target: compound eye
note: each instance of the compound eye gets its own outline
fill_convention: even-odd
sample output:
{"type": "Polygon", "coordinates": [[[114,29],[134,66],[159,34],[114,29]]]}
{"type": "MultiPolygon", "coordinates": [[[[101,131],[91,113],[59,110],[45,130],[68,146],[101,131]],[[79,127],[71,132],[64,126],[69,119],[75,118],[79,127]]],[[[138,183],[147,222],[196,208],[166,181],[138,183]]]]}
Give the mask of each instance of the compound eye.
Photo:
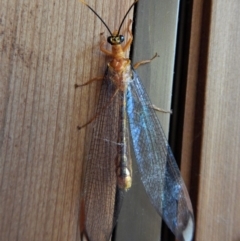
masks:
{"type": "Polygon", "coordinates": [[[107,37],[107,42],[110,44],[112,44],[112,36],[108,36],[110,37],[107,37]]]}
{"type": "Polygon", "coordinates": [[[121,43],[124,42],[125,39],[123,35],[119,35],[120,41],[121,43]]]}
{"type": "Polygon", "coordinates": [[[110,36],[107,38],[107,42],[111,44],[112,45],[116,45],[121,44],[124,40],[124,36],[122,35],[118,35],[120,36],[110,36]]]}

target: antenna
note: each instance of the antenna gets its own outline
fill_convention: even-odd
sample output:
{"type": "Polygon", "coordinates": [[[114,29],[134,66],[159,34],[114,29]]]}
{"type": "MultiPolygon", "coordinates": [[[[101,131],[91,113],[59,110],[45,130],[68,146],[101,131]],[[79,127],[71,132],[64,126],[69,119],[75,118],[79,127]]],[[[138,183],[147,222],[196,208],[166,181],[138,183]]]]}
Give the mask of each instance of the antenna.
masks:
{"type": "MultiPolygon", "coordinates": [[[[82,3],[88,7],[101,21],[105,26],[109,32],[112,37],[113,35],[109,28],[105,22],[103,20],[92,7],[91,7],[83,0],[78,0],[82,3]]],[[[120,31],[123,24],[128,14],[132,8],[136,3],[137,2],[139,1],[137,0],[135,0],[133,4],[130,7],[124,17],[121,23],[118,31],[116,36],[119,36],[120,31]]]]}
{"type": "Polygon", "coordinates": [[[93,9],[86,3],[82,0],[78,0],[81,2],[89,8],[101,21],[105,26],[109,32],[112,37],[112,34],[109,28],[105,22],[103,20],[96,12],[94,9],[93,9]]]}
{"type": "Polygon", "coordinates": [[[132,8],[138,1],[139,0],[135,0],[134,2],[130,7],[124,17],[120,25],[117,35],[118,36],[120,32],[122,26],[128,14],[132,8]]]}

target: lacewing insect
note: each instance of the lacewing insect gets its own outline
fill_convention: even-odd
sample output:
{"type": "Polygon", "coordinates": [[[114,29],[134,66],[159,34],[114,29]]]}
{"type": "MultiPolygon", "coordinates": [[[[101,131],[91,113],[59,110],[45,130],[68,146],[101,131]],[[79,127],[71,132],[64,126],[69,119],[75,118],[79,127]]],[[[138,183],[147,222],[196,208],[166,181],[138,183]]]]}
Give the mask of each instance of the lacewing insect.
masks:
{"type": "Polygon", "coordinates": [[[77,128],[80,129],[93,121],[93,127],[89,153],[86,160],[82,184],[80,206],[80,231],[82,240],[95,241],[109,241],[119,213],[123,196],[126,190],[130,189],[132,180],[130,142],[132,143],[134,154],[145,190],[153,206],[174,234],[178,240],[191,241],[193,236],[194,222],[192,207],[186,188],[175,160],[160,123],[149,98],[135,70],[139,65],[147,63],[152,60],[141,61],[132,67],[130,59],[125,58],[125,52],[129,49],[133,39],[132,33],[130,29],[131,21],[129,22],[127,30],[130,36],[127,42],[123,46],[124,36],[120,34],[121,28],[128,13],[138,0],[135,0],[128,10],[121,23],[118,31],[111,32],[107,25],[97,13],[84,1],[79,0],[85,5],[100,19],[110,33],[107,41],[112,47],[111,52],[104,48],[106,40],[101,36],[100,50],[111,58],[104,76],[93,79],[82,85],[75,85],[76,89],[95,80],[102,80],[102,84],[95,116],[84,125],[77,128]]]}

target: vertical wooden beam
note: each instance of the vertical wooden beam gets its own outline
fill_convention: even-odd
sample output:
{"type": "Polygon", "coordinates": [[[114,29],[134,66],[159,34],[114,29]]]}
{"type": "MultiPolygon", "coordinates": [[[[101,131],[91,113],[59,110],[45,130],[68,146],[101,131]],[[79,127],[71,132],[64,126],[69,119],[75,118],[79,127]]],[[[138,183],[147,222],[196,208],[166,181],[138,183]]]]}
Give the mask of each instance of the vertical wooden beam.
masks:
{"type": "Polygon", "coordinates": [[[238,115],[240,107],[239,96],[240,89],[239,76],[240,46],[239,41],[240,33],[240,29],[239,25],[240,21],[239,13],[240,5],[238,1],[206,1],[196,0],[194,3],[192,25],[190,56],[188,78],[188,86],[186,102],[185,143],[183,146],[183,156],[189,158],[193,166],[193,174],[190,185],[196,199],[193,203],[197,203],[196,214],[196,235],[195,240],[238,240],[240,236],[239,230],[240,222],[239,214],[240,212],[240,206],[238,202],[240,195],[238,184],[240,182],[239,173],[240,168],[238,159],[239,153],[240,137],[239,139],[240,127],[238,115]]]}
{"type": "Polygon", "coordinates": [[[227,3],[224,1],[218,1],[212,0],[212,6],[209,45],[208,64],[206,74],[206,93],[204,115],[203,137],[201,155],[200,178],[198,213],[197,240],[238,240],[240,236],[240,232],[239,228],[240,224],[240,206],[238,201],[240,197],[240,191],[239,187],[240,177],[240,165],[238,156],[240,155],[240,124],[238,116],[239,115],[240,103],[239,95],[240,91],[240,84],[239,80],[240,72],[239,66],[240,58],[240,44],[239,40],[240,36],[240,3],[237,1],[231,1],[227,3]]]}
{"type": "MultiPolygon", "coordinates": [[[[86,134],[86,129],[78,132],[76,127],[87,120],[93,115],[100,83],[96,83],[78,90],[73,87],[75,83],[82,83],[95,76],[103,75],[106,65],[105,57],[99,52],[99,36],[101,32],[107,33],[105,28],[88,8],[76,0],[62,0],[50,1],[44,0],[30,1],[2,0],[0,11],[0,74],[1,78],[0,85],[0,240],[10,241],[15,240],[46,240],[79,240],[79,228],[78,224],[81,168],[85,148],[86,134]]],[[[117,28],[120,21],[131,4],[131,0],[123,0],[119,1],[105,0],[99,1],[89,0],[88,2],[103,18],[111,29],[117,28]]]]}

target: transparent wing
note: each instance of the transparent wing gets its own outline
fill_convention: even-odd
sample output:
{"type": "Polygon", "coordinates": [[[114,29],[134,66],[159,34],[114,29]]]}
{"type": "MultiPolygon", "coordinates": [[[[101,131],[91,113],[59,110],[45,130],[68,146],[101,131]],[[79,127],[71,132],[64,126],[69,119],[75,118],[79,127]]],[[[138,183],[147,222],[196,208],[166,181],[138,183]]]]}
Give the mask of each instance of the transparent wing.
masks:
{"type": "Polygon", "coordinates": [[[80,225],[82,240],[86,237],[88,241],[109,241],[121,204],[122,191],[118,189],[116,181],[116,169],[115,158],[117,157],[119,120],[119,107],[121,106],[122,98],[119,92],[111,101],[111,99],[116,89],[110,80],[107,71],[101,88],[97,110],[99,114],[93,124],[89,154],[84,162],[84,167],[81,193],[80,214],[80,225]]]}
{"type": "Polygon", "coordinates": [[[194,225],[192,208],[191,203],[179,170],[162,128],[158,118],[154,110],[147,94],[135,71],[133,69],[133,81],[129,84],[127,96],[127,110],[134,152],[141,176],[141,180],[150,199],[157,211],[162,217],[168,226],[179,240],[192,240],[194,225]]]}

